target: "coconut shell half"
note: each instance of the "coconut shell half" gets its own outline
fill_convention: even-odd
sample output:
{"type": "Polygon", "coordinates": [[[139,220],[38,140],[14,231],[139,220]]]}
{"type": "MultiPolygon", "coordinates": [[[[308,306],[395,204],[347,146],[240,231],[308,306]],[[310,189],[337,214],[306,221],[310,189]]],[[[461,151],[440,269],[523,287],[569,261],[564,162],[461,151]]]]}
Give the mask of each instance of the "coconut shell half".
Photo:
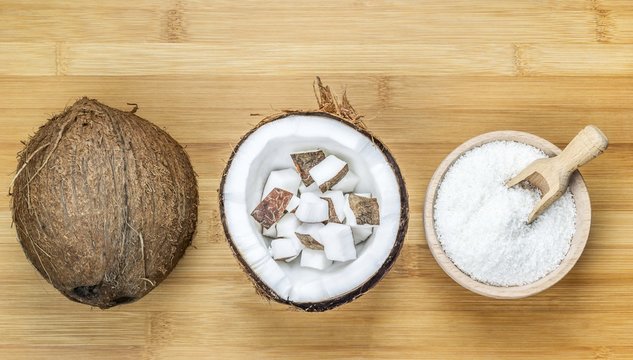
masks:
{"type": "Polygon", "coordinates": [[[403,244],[408,225],[409,214],[408,195],[401,172],[392,154],[382,142],[368,131],[344,94],[340,102],[328,88],[317,78],[316,87],[319,109],[315,111],[288,111],[265,118],[242,138],[233,151],[224,170],[219,191],[219,202],[221,219],[229,246],[243,269],[253,283],[257,292],[267,299],[311,312],[322,312],[350,302],[364,294],[379,282],[395,263],[403,244]],[[294,166],[290,157],[279,155],[311,150],[317,147],[349,162],[350,171],[360,174],[361,181],[356,191],[374,193],[381,207],[381,224],[367,241],[357,246],[358,259],[348,262],[336,262],[325,270],[314,270],[300,267],[299,261],[289,263],[273,261],[267,250],[270,240],[261,235],[261,228],[249,215],[260,199],[264,181],[271,170],[294,166]],[[381,179],[372,177],[377,174],[381,179]]]}
{"type": "Polygon", "coordinates": [[[136,301],[152,290],[168,276],[191,243],[197,220],[198,196],[196,177],[185,150],[166,132],[133,113],[117,110],[92,99],[82,98],[62,113],[53,117],[34,134],[18,157],[18,170],[12,186],[12,200],[13,218],[19,241],[26,255],[43,277],[69,299],[82,303],[103,308],[136,301]]]}

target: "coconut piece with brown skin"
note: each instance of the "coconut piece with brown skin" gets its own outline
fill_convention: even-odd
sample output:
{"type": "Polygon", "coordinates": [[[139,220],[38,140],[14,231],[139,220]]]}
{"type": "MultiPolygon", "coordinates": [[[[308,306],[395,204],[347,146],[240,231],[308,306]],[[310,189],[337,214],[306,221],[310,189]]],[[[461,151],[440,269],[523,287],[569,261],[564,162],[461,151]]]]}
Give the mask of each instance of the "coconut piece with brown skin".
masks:
{"type": "Polygon", "coordinates": [[[322,193],[329,190],[341,180],[346,175],[349,170],[348,164],[334,155],[328,155],[325,159],[310,169],[309,173],[314,182],[317,184],[322,193]]]}
{"type": "Polygon", "coordinates": [[[309,172],[312,168],[325,159],[325,153],[321,150],[309,150],[290,154],[298,173],[300,174],[302,181],[305,186],[309,186],[315,182],[310,175],[309,172]]]}
{"type": "Polygon", "coordinates": [[[71,300],[103,308],[136,301],[152,290],[168,276],[192,241],[197,219],[198,197],[196,178],[185,150],[163,130],[134,114],[136,107],[130,112],[117,110],[92,99],[82,98],[43,125],[28,142],[18,157],[18,168],[12,188],[13,218],[19,241],[27,257],[45,279],[71,300]]]}
{"type": "MultiPolygon", "coordinates": [[[[369,132],[345,96],[339,101],[333,93],[317,79],[316,88],[319,109],[315,111],[288,111],[266,118],[247,133],[239,142],[232,153],[223,174],[219,192],[220,215],[229,246],[259,293],[268,299],[309,311],[325,311],[352,301],[373,287],[392,267],[402,247],[409,217],[408,196],[402,176],[393,156],[376,136],[369,132]],[[323,149],[324,153],[333,152],[347,163],[357,176],[352,178],[350,184],[357,182],[349,191],[374,193],[380,205],[381,225],[375,227],[371,239],[358,246],[355,260],[340,262],[324,271],[310,271],[301,265],[324,268],[330,265],[323,251],[305,248],[301,253],[301,264],[294,263],[289,265],[270,258],[267,242],[248,213],[260,200],[263,180],[270,172],[280,168],[293,166],[292,159],[278,156],[313,148],[323,149]]],[[[308,193],[303,183],[300,187],[301,197],[308,193]]],[[[349,245],[349,233],[345,232],[345,242],[349,245]]],[[[322,192],[317,188],[314,194],[320,197],[322,192]]],[[[344,256],[340,259],[347,259],[353,256],[344,256]]]]}
{"type": "Polygon", "coordinates": [[[304,223],[299,226],[295,231],[297,237],[304,246],[310,249],[317,250],[322,250],[324,249],[323,245],[319,242],[318,237],[318,231],[322,229],[325,225],[318,223],[304,223]]]}
{"type": "Polygon", "coordinates": [[[347,225],[334,223],[329,223],[319,230],[318,235],[319,238],[323,244],[326,257],[330,260],[337,261],[349,261],[357,258],[357,253],[351,228],[347,225]]]}
{"type": "Polygon", "coordinates": [[[331,187],[331,191],[340,191],[346,193],[353,192],[360,179],[359,179],[357,175],[350,170],[349,170],[343,178],[336,184],[331,187]]]}
{"type": "Polygon", "coordinates": [[[335,211],[334,203],[331,198],[322,197],[322,199],[327,201],[328,205],[328,218],[327,222],[329,222],[340,223],[340,222],[336,214],[336,209],[335,211]]]}
{"type": "Polygon", "coordinates": [[[273,188],[251,213],[252,217],[263,226],[264,229],[268,229],[280,220],[284,214],[293,196],[293,194],[285,190],[278,188],[273,188]]]}
{"type": "Polygon", "coordinates": [[[301,196],[299,205],[295,211],[296,216],[301,222],[314,223],[327,221],[329,217],[329,213],[328,202],[313,193],[306,193],[301,196]]]}
{"type": "Polygon", "coordinates": [[[344,194],[340,191],[327,191],[320,197],[328,202],[329,216],[328,222],[342,223],[345,219],[345,213],[344,211],[346,199],[344,194]]]}
{"type": "Polygon", "coordinates": [[[362,225],[367,225],[376,226],[380,224],[380,214],[379,205],[377,199],[370,196],[365,196],[357,194],[346,194],[347,202],[345,208],[346,218],[348,219],[347,224],[351,226],[362,225]]]}
{"type": "Polygon", "coordinates": [[[271,172],[268,176],[261,199],[264,199],[274,188],[278,188],[289,192],[295,195],[301,183],[301,179],[298,173],[292,168],[287,169],[277,170],[271,172]]]}

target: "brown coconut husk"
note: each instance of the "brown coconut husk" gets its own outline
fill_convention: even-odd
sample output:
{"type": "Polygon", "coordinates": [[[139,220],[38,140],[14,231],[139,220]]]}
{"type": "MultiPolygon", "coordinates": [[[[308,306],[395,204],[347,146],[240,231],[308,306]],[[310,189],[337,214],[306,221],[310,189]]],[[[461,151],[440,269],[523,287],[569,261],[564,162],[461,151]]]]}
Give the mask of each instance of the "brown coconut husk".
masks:
{"type": "Polygon", "coordinates": [[[364,294],[379,282],[393,266],[401,250],[408,227],[409,215],[408,195],[403,177],[393,155],[384,144],[369,131],[362,120],[362,116],[357,113],[348,100],[345,91],[340,100],[328,86],[324,86],[321,80],[318,76],[313,86],[319,108],[311,111],[293,110],[288,110],[266,117],[242,137],[233,150],[222,175],[220,187],[218,191],[219,197],[220,217],[228,244],[241,267],[253,284],[257,293],[265,299],[288,305],[294,308],[309,312],[323,312],[353,301],[364,294]],[[388,257],[379,270],[362,285],[338,297],[317,303],[298,303],[279,297],[273,290],[260,280],[241,255],[234,244],[228,229],[224,206],[223,191],[227,174],[235,154],[244,141],[261,126],[292,115],[323,116],[336,120],[370,138],[377,148],[381,150],[391,167],[398,181],[401,206],[400,221],[396,240],[388,257]]]}
{"type": "Polygon", "coordinates": [[[19,241],[27,257],[41,274],[56,288],[69,299],[105,309],[120,304],[136,301],[152,290],[168,276],[192,241],[197,221],[198,195],[196,177],[185,150],[163,130],[134,114],[138,106],[129,112],[117,110],[92,99],[82,98],[41,127],[18,155],[18,170],[11,188],[13,217],[19,241]]]}

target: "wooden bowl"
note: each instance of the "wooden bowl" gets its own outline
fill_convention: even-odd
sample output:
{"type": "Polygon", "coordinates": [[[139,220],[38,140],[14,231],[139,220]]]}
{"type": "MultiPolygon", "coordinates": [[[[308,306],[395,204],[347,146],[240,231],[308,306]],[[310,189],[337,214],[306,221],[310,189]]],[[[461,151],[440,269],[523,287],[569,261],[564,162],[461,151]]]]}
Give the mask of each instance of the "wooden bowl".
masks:
{"type": "Polygon", "coordinates": [[[528,133],[513,131],[499,131],[482,134],[469,140],[458,147],[447,156],[438,167],[430,181],[427,192],[424,210],[424,219],[426,239],[431,252],[439,265],[451,278],[465,288],[478,294],[493,298],[506,299],[514,299],[527,297],[538,293],[550,287],[559,281],[571,270],[584,250],[589,234],[591,219],[591,209],[588,191],[581,175],[577,170],[570,178],[570,188],[574,198],[576,207],[576,230],[571,240],[571,245],[567,254],[558,267],[548,274],[535,282],[521,286],[503,287],[486,284],[473,279],[458,268],[446,254],[437,237],[434,221],[434,205],[438,189],[446,172],[450,167],[461,155],[469,150],[489,142],[500,140],[516,141],[537,147],[549,156],[558,155],[562,151],[553,144],[537,136],[528,133]]]}

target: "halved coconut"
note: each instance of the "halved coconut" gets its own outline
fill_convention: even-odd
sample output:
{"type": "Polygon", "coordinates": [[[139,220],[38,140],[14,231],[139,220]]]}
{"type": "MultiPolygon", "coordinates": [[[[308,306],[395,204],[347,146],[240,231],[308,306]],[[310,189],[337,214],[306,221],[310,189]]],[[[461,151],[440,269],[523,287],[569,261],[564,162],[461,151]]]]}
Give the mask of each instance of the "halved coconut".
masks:
{"type": "MultiPolygon", "coordinates": [[[[244,136],[233,151],[223,175],[219,191],[220,214],[229,245],[259,293],[269,299],[308,311],[325,311],[354,300],[373,287],[391,268],[401,250],[408,224],[408,197],[403,178],[393,156],[379,140],[367,130],[345,96],[339,103],[328,87],[324,87],[317,78],[318,112],[290,111],[266,118],[244,136]],[[261,227],[249,214],[260,202],[267,177],[271,171],[295,167],[289,154],[313,150],[317,148],[347,163],[347,174],[354,172],[345,186],[358,193],[371,193],[378,203],[380,210],[380,225],[374,227],[370,237],[356,246],[356,255],[351,253],[349,230],[323,233],[334,238],[344,238],[346,248],[330,249],[345,256],[336,257],[349,261],[335,261],[330,265],[324,250],[304,248],[300,260],[288,263],[274,260],[269,252],[271,239],[262,235],[261,227]]],[[[293,250],[285,241],[276,245],[282,257],[292,255],[293,250]]],[[[323,195],[318,187],[308,192],[304,184],[300,184],[301,198],[311,191],[321,199],[323,195]]],[[[326,184],[334,190],[343,191],[331,183],[340,184],[346,176],[326,184]]],[[[336,224],[332,230],[344,229],[345,225],[336,224]]]]}

